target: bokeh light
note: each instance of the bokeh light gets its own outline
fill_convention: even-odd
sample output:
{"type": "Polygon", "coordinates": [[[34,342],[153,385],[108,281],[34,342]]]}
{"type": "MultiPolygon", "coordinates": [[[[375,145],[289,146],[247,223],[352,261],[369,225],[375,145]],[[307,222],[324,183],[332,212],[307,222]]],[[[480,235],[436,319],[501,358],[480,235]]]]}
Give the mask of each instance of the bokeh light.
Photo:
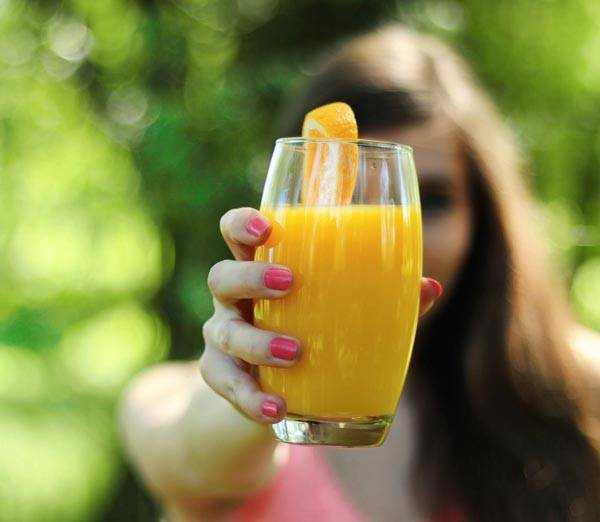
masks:
{"type": "Polygon", "coordinates": [[[574,309],[585,325],[600,329],[600,4],[595,0],[484,2],[477,0],[372,0],[305,2],[286,0],[173,0],[169,2],[0,0],[0,431],[0,521],[148,520],[153,509],[132,480],[125,480],[115,429],[115,405],[121,389],[141,369],[167,357],[192,359],[201,352],[201,326],[212,310],[205,279],[211,264],[228,255],[218,235],[218,216],[232,206],[257,205],[281,110],[293,98],[295,86],[311,73],[313,56],[336,41],[384,22],[399,20],[450,41],[466,56],[518,135],[529,160],[531,178],[552,251],[570,288],[574,309]]]}
{"type": "Polygon", "coordinates": [[[112,309],[103,311],[100,315],[78,324],[65,332],[64,339],[58,348],[57,362],[63,373],[62,377],[81,392],[113,396],[124,386],[129,378],[147,365],[158,361],[167,355],[169,346],[168,332],[161,321],[134,303],[126,303],[112,309]]]}

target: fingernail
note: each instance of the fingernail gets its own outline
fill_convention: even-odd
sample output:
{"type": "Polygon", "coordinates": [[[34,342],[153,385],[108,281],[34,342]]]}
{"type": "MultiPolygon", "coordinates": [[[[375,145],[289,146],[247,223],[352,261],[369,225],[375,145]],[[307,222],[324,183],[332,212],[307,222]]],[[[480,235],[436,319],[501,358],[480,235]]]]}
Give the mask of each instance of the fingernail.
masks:
{"type": "Polygon", "coordinates": [[[290,270],[283,268],[277,268],[273,267],[266,270],[263,277],[265,286],[270,289],[277,290],[286,290],[291,287],[292,281],[292,274],[290,270]]]}
{"type": "Polygon", "coordinates": [[[443,288],[440,282],[435,279],[431,278],[426,278],[430,285],[431,289],[433,293],[432,297],[433,299],[437,299],[441,296],[443,292],[443,288]]]}
{"type": "Polygon", "coordinates": [[[254,216],[247,222],[246,227],[247,232],[252,235],[256,237],[261,237],[266,231],[269,227],[269,223],[260,217],[254,216]]]}
{"type": "Polygon", "coordinates": [[[277,403],[273,401],[269,400],[265,400],[261,406],[261,413],[265,416],[272,418],[278,417],[279,412],[279,408],[277,403]]]}
{"type": "Polygon", "coordinates": [[[298,344],[295,340],[284,338],[279,337],[274,339],[270,342],[269,346],[271,353],[274,357],[285,360],[292,360],[296,358],[298,351],[298,344]]]}

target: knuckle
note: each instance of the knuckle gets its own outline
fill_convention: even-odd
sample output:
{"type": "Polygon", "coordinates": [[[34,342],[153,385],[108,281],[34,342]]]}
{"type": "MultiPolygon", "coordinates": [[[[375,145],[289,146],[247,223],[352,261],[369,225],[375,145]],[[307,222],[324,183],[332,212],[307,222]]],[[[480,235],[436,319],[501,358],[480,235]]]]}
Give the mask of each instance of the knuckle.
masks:
{"type": "Polygon", "coordinates": [[[202,330],[203,338],[206,345],[208,343],[211,336],[211,332],[213,327],[214,320],[214,316],[213,316],[204,323],[202,327],[202,330]]]}
{"type": "Polygon", "coordinates": [[[207,284],[209,288],[213,295],[217,295],[218,289],[222,275],[223,267],[228,262],[224,260],[217,263],[210,268],[207,279],[207,284]]]}
{"type": "Polygon", "coordinates": [[[225,384],[224,389],[224,393],[227,398],[232,402],[237,402],[236,399],[236,391],[234,383],[231,381],[227,381],[225,384]]]}
{"type": "Polygon", "coordinates": [[[238,376],[229,378],[225,385],[225,392],[230,401],[234,403],[239,406],[242,406],[243,398],[244,383],[242,378],[238,376]]]}
{"type": "Polygon", "coordinates": [[[232,321],[228,320],[226,321],[221,321],[216,328],[215,335],[215,340],[220,350],[226,353],[229,353],[231,349],[232,327],[232,321]]]}
{"type": "Polygon", "coordinates": [[[199,368],[201,376],[206,383],[210,385],[210,365],[206,350],[201,356],[199,360],[199,368]]]}

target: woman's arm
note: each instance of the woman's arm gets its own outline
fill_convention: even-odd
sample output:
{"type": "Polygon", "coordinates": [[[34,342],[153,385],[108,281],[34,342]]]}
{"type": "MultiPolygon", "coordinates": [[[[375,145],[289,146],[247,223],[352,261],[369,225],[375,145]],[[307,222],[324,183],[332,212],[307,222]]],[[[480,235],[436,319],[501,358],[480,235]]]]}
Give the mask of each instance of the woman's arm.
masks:
{"type": "Polygon", "coordinates": [[[210,271],[208,282],[216,311],[203,328],[205,347],[200,363],[173,363],[156,366],[138,376],[124,393],[120,408],[120,426],[126,451],[150,490],[164,505],[171,520],[218,520],[242,499],[263,486],[278,468],[276,445],[268,425],[281,420],[286,413],[283,398],[263,392],[248,370],[253,363],[287,368],[295,364],[297,357],[277,350],[273,341],[283,336],[260,330],[245,321],[242,309],[251,307],[252,298],[272,299],[284,296],[290,289],[291,279],[285,289],[279,284],[272,288],[265,274],[274,267],[268,264],[252,262],[255,247],[263,243],[269,235],[270,224],[257,210],[247,208],[228,211],[221,220],[220,227],[224,238],[237,261],[220,261],[210,271]]]}
{"type": "Polygon", "coordinates": [[[259,489],[273,477],[282,460],[282,451],[274,452],[277,446],[267,426],[249,420],[236,411],[233,406],[214,392],[204,383],[196,363],[165,363],[146,370],[130,384],[123,395],[119,410],[120,429],[126,452],[148,487],[171,514],[170,520],[218,520],[244,498],[259,489]]]}
{"type": "MultiPolygon", "coordinates": [[[[215,313],[203,326],[205,346],[199,365],[178,363],[160,365],[141,374],[125,391],[120,410],[121,431],[126,450],[150,489],[164,504],[172,520],[217,520],[235,504],[265,484],[277,469],[282,451],[275,452],[276,445],[267,426],[281,420],[287,414],[284,398],[262,391],[251,370],[256,365],[290,368],[300,360],[302,349],[298,341],[284,334],[260,330],[248,321],[253,299],[277,299],[287,295],[293,284],[292,272],[288,268],[267,263],[253,262],[254,248],[267,240],[271,225],[257,210],[247,208],[228,211],[221,220],[221,231],[236,260],[221,261],[212,267],[209,274],[208,285],[212,293],[215,313]]],[[[441,294],[441,286],[435,280],[423,278],[421,289],[421,314],[426,312],[441,294]]]]}

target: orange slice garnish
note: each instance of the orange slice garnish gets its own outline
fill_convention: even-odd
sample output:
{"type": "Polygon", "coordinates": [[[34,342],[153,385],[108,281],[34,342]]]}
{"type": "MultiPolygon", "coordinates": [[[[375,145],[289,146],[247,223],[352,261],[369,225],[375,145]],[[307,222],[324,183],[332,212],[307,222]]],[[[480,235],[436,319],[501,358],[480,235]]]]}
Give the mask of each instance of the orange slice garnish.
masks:
{"type": "MultiPolygon", "coordinates": [[[[322,143],[309,143],[306,150],[301,198],[303,204],[308,206],[317,205],[346,205],[350,203],[356,182],[358,158],[358,145],[351,143],[320,142],[322,143]]],[[[305,115],[301,136],[311,138],[330,138],[354,140],[358,139],[358,129],[354,114],[350,106],[339,101],[316,108],[305,115]]]]}

